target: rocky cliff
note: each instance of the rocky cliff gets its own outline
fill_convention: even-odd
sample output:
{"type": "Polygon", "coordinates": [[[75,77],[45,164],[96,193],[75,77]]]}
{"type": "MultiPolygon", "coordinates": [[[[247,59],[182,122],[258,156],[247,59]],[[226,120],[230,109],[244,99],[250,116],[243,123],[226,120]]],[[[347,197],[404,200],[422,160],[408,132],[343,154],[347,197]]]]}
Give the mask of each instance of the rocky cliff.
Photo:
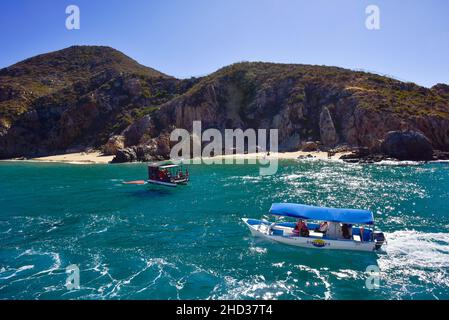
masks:
{"type": "Polygon", "coordinates": [[[91,148],[101,148],[113,134],[120,134],[130,125],[156,110],[159,106],[187,90],[194,80],[181,81],[139,64],[116,50],[106,47],[77,46],[59,51],[34,57],[7,68],[0,70],[0,158],[46,155],[53,153],[66,152],[91,148]]]}
{"type": "Polygon", "coordinates": [[[167,128],[178,127],[191,130],[193,120],[202,120],[203,129],[212,128],[275,128],[279,129],[280,150],[296,150],[307,141],[319,141],[321,150],[331,149],[339,145],[346,145],[354,147],[366,147],[374,152],[378,152],[382,141],[388,132],[398,130],[414,130],[423,133],[431,142],[434,148],[447,151],[449,147],[449,100],[442,85],[429,89],[372,74],[331,67],[261,63],[240,63],[222,69],[201,80],[186,93],[168,102],[152,115],[151,123],[142,134],[152,137],[156,137],[167,128]]]}
{"type": "Polygon", "coordinates": [[[0,154],[1,158],[53,153],[75,148],[103,148],[108,153],[117,153],[123,161],[165,156],[170,144],[166,135],[175,127],[191,130],[193,120],[201,120],[203,129],[216,128],[223,130],[227,128],[278,128],[280,150],[296,150],[309,141],[317,142],[320,148],[326,150],[341,145],[366,148],[378,152],[383,140],[389,131],[408,130],[420,132],[429,140],[435,150],[449,151],[449,87],[441,83],[430,89],[373,74],[333,67],[266,63],[240,63],[229,66],[200,79],[179,80],[138,64],[117,51],[102,47],[74,47],[57,52],[33,58],[0,71],[0,154]]]}

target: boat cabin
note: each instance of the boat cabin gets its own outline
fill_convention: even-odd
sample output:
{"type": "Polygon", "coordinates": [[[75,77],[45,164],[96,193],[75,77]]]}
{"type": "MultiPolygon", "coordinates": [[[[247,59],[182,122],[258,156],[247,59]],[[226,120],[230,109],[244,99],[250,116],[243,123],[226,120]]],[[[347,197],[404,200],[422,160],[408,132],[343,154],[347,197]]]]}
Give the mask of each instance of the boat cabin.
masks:
{"type": "Polygon", "coordinates": [[[180,165],[169,163],[153,163],[148,166],[148,182],[151,183],[166,185],[171,186],[175,186],[179,184],[184,184],[188,183],[189,179],[189,174],[188,169],[180,165]]]}
{"type": "Polygon", "coordinates": [[[288,222],[282,222],[275,225],[279,230],[273,230],[279,234],[283,227],[289,228],[293,236],[301,236],[325,238],[339,240],[370,241],[373,234],[373,230],[363,226],[374,226],[374,221],[372,211],[357,209],[340,209],[334,208],[316,207],[299,204],[284,203],[282,204],[273,204],[269,213],[279,217],[289,217],[298,219],[298,223],[288,222]],[[308,232],[302,235],[301,226],[308,232]]]}

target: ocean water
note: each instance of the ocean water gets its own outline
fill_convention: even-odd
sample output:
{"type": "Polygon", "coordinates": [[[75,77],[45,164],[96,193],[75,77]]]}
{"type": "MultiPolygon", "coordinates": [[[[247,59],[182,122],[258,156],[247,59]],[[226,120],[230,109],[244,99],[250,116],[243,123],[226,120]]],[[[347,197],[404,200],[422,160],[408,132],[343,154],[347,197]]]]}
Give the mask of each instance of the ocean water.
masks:
{"type": "Polygon", "coordinates": [[[145,164],[101,165],[78,165],[10,162],[0,163],[0,299],[449,299],[449,164],[442,163],[402,166],[394,165],[358,165],[335,162],[306,160],[302,161],[281,161],[278,174],[261,178],[255,165],[198,165],[190,167],[191,184],[173,190],[148,186],[123,185],[122,181],[146,178],[145,164]],[[294,248],[253,238],[239,218],[246,217],[260,218],[267,212],[272,202],[287,201],[327,206],[366,208],[374,212],[378,227],[386,233],[388,244],[380,254],[294,248]],[[80,289],[68,291],[66,287],[66,267],[75,263],[80,268],[80,289]],[[366,285],[368,266],[379,267],[379,288],[370,290],[366,285]]]}

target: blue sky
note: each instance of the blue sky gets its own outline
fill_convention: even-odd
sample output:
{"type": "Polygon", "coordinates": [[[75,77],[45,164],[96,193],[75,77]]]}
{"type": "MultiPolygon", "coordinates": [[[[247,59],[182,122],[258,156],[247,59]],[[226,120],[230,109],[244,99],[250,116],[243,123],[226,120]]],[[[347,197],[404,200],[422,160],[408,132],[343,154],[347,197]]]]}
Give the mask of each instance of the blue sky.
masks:
{"type": "Polygon", "coordinates": [[[429,87],[437,83],[449,83],[449,0],[413,0],[403,1],[381,0],[271,0],[97,0],[1,0],[0,5],[0,67],[4,67],[34,55],[64,48],[76,44],[107,45],[116,48],[143,64],[179,78],[205,75],[233,62],[244,61],[262,61],[332,65],[355,69],[363,69],[393,76],[402,80],[411,81],[429,87]],[[65,27],[66,14],[64,9],[71,4],[79,5],[81,13],[81,29],[69,31],[65,27]],[[375,3],[380,9],[380,30],[368,30],[365,26],[365,7],[375,3]]]}

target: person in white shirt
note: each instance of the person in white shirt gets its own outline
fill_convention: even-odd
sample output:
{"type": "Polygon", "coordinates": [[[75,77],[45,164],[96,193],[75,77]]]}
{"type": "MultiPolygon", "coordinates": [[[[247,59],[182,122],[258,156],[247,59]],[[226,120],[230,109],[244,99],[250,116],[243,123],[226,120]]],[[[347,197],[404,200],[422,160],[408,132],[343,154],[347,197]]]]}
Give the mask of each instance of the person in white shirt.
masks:
{"type": "Polygon", "coordinates": [[[339,239],[343,239],[342,229],[340,225],[340,223],[333,222],[329,222],[328,225],[328,230],[326,234],[329,238],[339,239]]]}

